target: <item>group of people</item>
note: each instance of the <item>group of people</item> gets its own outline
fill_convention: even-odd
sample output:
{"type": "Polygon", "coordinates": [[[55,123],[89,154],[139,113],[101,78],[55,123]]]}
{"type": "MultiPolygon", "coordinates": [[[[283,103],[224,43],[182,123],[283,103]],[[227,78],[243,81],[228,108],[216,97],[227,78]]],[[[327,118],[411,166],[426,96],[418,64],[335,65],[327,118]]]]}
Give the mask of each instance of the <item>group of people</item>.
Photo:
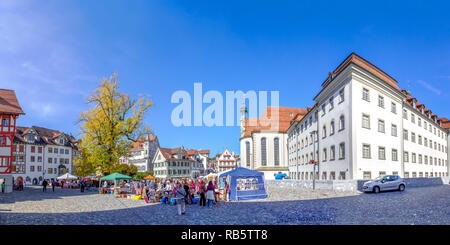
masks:
{"type": "MultiPolygon", "coordinates": [[[[202,178],[188,178],[184,179],[172,179],[158,180],[136,181],[122,181],[118,183],[122,188],[124,187],[129,189],[131,193],[136,193],[136,195],[141,195],[147,203],[153,203],[160,202],[164,204],[176,204],[178,207],[178,214],[181,215],[185,214],[185,204],[189,205],[198,203],[198,205],[212,207],[217,201],[216,184],[216,180],[209,180],[202,178]]],[[[101,193],[106,193],[108,189],[113,189],[114,187],[105,181],[101,189],[101,193]]]]}
{"type": "Polygon", "coordinates": [[[182,179],[180,180],[168,180],[160,182],[158,190],[156,191],[160,193],[164,191],[165,195],[164,203],[168,202],[170,198],[175,201],[178,208],[178,215],[185,215],[185,204],[194,204],[193,200],[198,200],[198,204],[201,206],[207,206],[212,209],[213,203],[217,202],[216,188],[213,180],[208,181],[204,179],[182,179]]]}
{"type": "MultiPolygon", "coordinates": [[[[64,180],[57,181],[53,178],[49,180],[48,179],[44,179],[42,182],[43,192],[46,192],[47,190],[47,186],[49,186],[51,187],[53,192],[55,191],[55,187],[59,186],[59,187],[63,188],[64,186],[64,180]]],[[[81,192],[84,192],[85,189],[89,187],[89,185],[87,185],[86,181],[82,180],[76,180],[71,182],[78,186],[79,186],[81,192]]],[[[19,185],[19,189],[22,188],[23,191],[23,185],[22,183],[22,187],[20,187],[20,183],[19,185]]]]}

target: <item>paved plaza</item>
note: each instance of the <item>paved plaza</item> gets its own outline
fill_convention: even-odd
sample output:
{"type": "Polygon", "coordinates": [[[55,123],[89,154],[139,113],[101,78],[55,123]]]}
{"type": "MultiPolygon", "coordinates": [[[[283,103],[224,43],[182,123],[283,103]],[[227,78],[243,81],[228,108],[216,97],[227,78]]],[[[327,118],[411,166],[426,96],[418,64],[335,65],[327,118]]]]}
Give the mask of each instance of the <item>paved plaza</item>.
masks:
{"type": "Polygon", "coordinates": [[[196,205],[186,205],[186,215],[178,217],[176,206],[156,204],[147,204],[142,201],[116,198],[111,195],[101,195],[94,192],[86,192],[82,193],[78,190],[56,189],[54,193],[49,189],[45,194],[39,187],[28,187],[23,191],[18,191],[8,194],[0,194],[0,225],[9,225],[47,224],[56,225],[148,225],[158,224],[221,225],[267,225],[274,224],[291,225],[314,224],[440,224],[450,225],[450,185],[443,185],[434,187],[410,188],[403,192],[389,192],[377,194],[366,194],[355,192],[316,191],[295,189],[284,189],[271,187],[268,191],[269,199],[221,203],[210,209],[196,205]]]}

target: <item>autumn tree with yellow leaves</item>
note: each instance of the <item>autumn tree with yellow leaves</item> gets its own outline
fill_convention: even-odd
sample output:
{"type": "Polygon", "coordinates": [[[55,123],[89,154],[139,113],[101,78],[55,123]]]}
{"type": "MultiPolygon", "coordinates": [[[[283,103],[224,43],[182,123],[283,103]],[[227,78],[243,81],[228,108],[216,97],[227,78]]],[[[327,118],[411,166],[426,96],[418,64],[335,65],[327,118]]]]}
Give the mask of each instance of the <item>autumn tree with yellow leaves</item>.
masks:
{"type": "Polygon", "coordinates": [[[128,156],[128,152],[131,142],[150,133],[150,128],[144,124],[143,120],[146,113],[152,105],[151,101],[147,98],[142,96],[138,99],[132,99],[129,95],[121,93],[118,87],[119,83],[117,79],[117,75],[115,72],[109,79],[104,78],[98,87],[88,99],[87,103],[93,106],[90,109],[81,113],[78,121],[81,125],[80,132],[82,138],[79,146],[79,150],[81,154],[79,158],[75,160],[75,173],[80,176],[87,176],[99,171],[105,175],[117,172],[129,175],[134,175],[137,171],[136,166],[132,165],[121,164],[118,159],[122,156],[128,156]]]}

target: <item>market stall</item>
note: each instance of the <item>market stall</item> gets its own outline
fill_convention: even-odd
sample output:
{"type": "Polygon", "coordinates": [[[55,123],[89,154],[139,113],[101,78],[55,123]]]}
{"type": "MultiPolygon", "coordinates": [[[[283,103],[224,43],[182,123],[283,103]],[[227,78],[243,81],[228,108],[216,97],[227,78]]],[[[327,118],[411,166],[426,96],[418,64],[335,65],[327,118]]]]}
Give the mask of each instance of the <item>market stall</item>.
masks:
{"type": "MultiPolygon", "coordinates": [[[[228,182],[229,188],[229,200],[243,200],[258,199],[267,198],[267,194],[264,185],[264,174],[265,173],[241,167],[235,169],[224,173],[219,174],[220,187],[221,186],[228,182]]],[[[223,194],[226,195],[226,193],[223,194]]]]}
{"type": "Polygon", "coordinates": [[[68,189],[78,188],[78,184],[71,181],[76,180],[80,177],[67,173],[65,174],[60,176],[55,179],[59,180],[63,180],[64,181],[62,185],[63,185],[62,188],[70,188],[68,189]]]}
{"type": "Polygon", "coordinates": [[[149,175],[143,178],[146,180],[155,179],[155,177],[149,174],[149,175]]]}
{"type": "Polygon", "coordinates": [[[120,180],[128,180],[132,179],[132,177],[118,173],[113,173],[113,174],[100,178],[99,187],[101,187],[101,182],[104,181],[114,181],[114,186],[112,190],[111,189],[112,193],[120,195],[121,194],[127,193],[129,190],[129,188],[119,187],[118,182],[120,180]]]}

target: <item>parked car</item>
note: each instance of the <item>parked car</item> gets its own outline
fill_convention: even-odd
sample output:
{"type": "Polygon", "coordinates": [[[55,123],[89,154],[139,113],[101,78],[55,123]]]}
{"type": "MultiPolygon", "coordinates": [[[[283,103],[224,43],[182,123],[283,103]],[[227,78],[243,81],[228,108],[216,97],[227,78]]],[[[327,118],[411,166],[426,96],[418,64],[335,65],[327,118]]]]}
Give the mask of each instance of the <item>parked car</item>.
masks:
{"type": "Polygon", "coordinates": [[[374,180],[369,181],[364,183],[363,186],[363,191],[366,192],[370,192],[379,193],[380,191],[395,190],[404,191],[406,187],[406,183],[404,179],[397,175],[386,175],[384,176],[380,176],[374,180]]]}

